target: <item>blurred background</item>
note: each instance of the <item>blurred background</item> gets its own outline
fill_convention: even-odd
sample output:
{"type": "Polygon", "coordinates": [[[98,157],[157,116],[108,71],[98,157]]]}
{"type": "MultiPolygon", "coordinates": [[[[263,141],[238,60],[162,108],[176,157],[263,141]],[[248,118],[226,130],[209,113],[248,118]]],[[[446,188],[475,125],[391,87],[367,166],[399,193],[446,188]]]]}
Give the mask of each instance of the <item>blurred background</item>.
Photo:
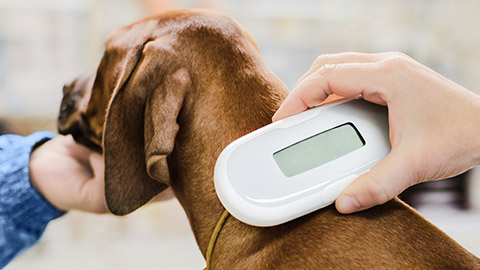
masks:
{"type": "MultiPolygon", "coordinates": [[[[269,67],[291,88],[319,54],[348,51],[371,52],[400,51],[406,53],[425,65],[480,95],[480,15],[480,0],[406,0],[402,1],[384,0],[203,0],[0,0],[0,132],[27,134],[37,130],[55,130],[55,122],[62,94],[62,86],[79,75],[96,69],[102,54],[107,36],[114,29],[153,14],[172,9],[201,7],[221,10],[237,19],[254,36],[269,67]]],[[[50,224],[40,242],[17,258],[6,269],[200,269],[206,266],[196,244],[183,211],[176,200],[146,207],[124,218],[71,212],[50,224]]],[[[453,237],[469,250],[480,257],[480,169],[476,168],[452,181],[441,181],[420,185],[403,193],[401,197],[418,209],[420,213],[453,237]]]]}

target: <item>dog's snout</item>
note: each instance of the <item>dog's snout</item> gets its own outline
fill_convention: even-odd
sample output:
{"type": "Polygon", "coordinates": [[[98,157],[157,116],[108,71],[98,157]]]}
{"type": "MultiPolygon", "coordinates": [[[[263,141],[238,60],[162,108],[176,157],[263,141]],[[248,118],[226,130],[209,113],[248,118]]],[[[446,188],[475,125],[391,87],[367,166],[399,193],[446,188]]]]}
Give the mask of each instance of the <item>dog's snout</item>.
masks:
{"type": "Polygon", "coordinates": [[[72,135],[77,142],[95,150],[101,151],[101,139],[95,132],[91,130],[89,122],[84,115],[88,107],[89,102],[95,76],[95,73],[91,73],[76,79],[72,82],[63,86],[63,97],[60,106],[57,121],[57,129],[60,134],[65,135],[72,135]]]}
{"type": "Polygon", "coordinates": [[[71,134],[75,136],[78,136],[81,132],[80,126],[77,121],[69,124],[71,125],[66,125],[62,123],[62,117],[59,117],[58,130],[58,132],[62,135],[66,135],[71,134]]]}
{"type": "Polygon", "coordinates": [[[76,106],[75,101],[67,97],[65,97],[61,104],[60,110],[60,114],[68,114],[68,115],[74,112],[76,108],[76,106]]]}

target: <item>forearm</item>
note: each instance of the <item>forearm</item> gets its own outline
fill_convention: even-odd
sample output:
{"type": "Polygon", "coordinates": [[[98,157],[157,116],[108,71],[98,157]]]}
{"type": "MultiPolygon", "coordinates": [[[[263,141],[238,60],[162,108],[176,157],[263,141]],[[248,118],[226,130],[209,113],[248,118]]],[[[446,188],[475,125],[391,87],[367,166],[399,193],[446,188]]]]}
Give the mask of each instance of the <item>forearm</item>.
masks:
{"type": "Polygon", "coordinates": [[[9,135],[0,136],[0,250],[0,268],[2,268],[12,260],[17,255],[22,251],[35,243],[40,237],[49,221],[64,214],[55,208],[49,203],[32,187],[29,177],[29,161],[32,148],[37,142],[47,140],[53,137],[52,133],[41,132],[24,137],[9,135]]]}

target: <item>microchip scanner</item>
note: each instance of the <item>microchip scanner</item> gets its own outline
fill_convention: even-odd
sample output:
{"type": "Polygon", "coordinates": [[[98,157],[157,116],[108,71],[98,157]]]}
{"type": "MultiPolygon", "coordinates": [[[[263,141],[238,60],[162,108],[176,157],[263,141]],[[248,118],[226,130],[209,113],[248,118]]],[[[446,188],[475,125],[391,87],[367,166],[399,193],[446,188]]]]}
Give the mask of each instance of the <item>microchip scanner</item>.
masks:
{"type": "Polygon", "coordinates": [[[332,204],[344,188],[360,175],[368,170],[388,154],[390,150],[388,131],[388,116],[386,107],[370,103],[358,97],[359,99],[343,100],[320,106],[281,120],[254,131],[232,142],[220,153],[215,166],[214,178],[216,192],[222,204],[234,217],[247,224],[264,227],[281,224],[332,204]]]}

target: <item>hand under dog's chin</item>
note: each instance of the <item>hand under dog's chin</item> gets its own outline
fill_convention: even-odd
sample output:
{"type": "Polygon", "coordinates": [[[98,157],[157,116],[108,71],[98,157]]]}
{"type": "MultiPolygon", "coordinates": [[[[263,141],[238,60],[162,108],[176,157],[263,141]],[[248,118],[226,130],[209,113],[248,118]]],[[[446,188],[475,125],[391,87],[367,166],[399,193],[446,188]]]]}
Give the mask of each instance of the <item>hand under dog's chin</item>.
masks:
{"type": "MultiPolygon", "coordinates": [[[[59,124],[58,126],[58,130],[59,134],[64,135],[72,135],[72,136],[76,142],[83,145],[88,148],[100,153],[104,152],[103,151],[101,144],[96,142],[92,139],[85,135],[84,134],[78,126],[79,126],[77,122],[70,127],[66,128],[59,124]]],[[[97,141],[101,142],[101,139],[97,141]]]]}
{"type": "Polygon", "coordinates": [[[85,146],[88,148],[93,150],[99,153],[101,153],[103,152],[103,148],[99,145],[88,138],[80,134],[71,134],[76,142],[85,146]]]}

